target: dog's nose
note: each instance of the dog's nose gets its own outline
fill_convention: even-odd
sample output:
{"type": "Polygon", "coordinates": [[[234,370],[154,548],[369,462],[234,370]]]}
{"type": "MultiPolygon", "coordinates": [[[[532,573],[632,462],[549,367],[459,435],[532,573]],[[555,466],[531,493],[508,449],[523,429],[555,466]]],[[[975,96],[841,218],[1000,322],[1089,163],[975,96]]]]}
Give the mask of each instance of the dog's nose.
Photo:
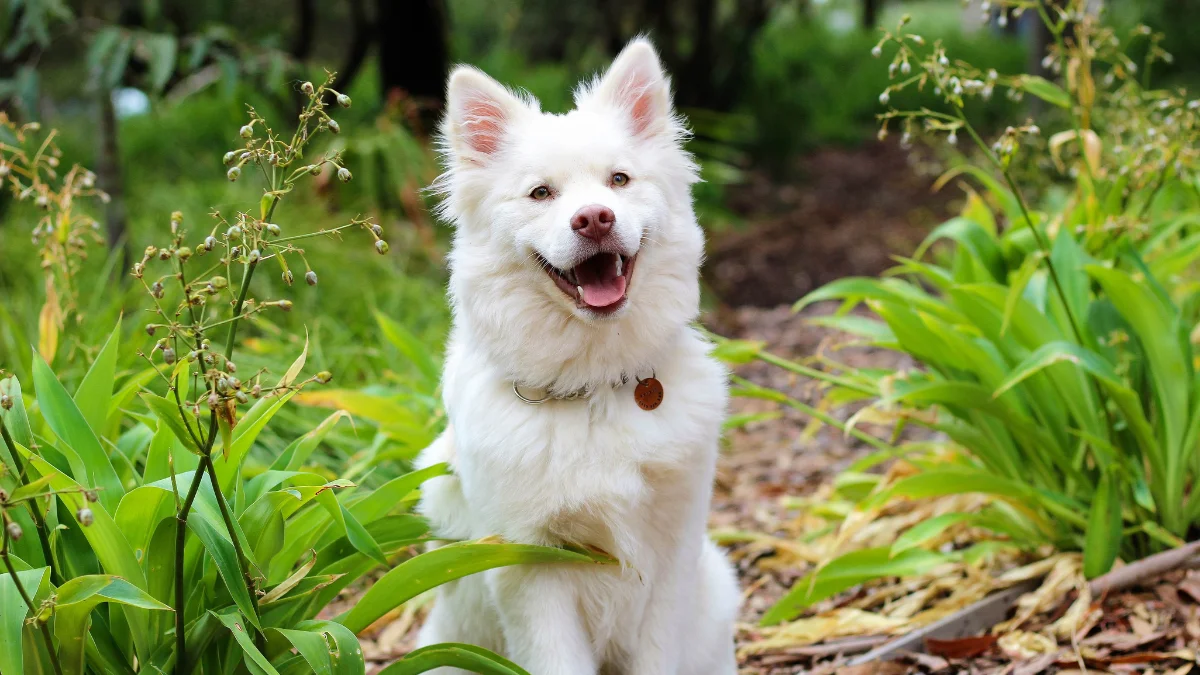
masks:
{"type": "Polygon", "coordinates": [[[615,215],[612,210],[604,206],[594,204],[580,208],[571,219],[571,227],[580,235],[596,241],[603,239],[610,231],[615,222],[615,215]]]}

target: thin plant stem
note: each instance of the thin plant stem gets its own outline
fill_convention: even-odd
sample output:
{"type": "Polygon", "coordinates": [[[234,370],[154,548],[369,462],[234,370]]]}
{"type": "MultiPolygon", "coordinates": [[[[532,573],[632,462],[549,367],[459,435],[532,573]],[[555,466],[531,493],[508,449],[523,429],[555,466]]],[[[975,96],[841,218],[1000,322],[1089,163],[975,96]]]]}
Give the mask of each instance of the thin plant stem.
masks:
{"type": "Polygon", "coordinates": [[[223,520],[230,535],[244,580],[250,595],[251,603],[256,615],[258,611],[258,601],[254,586],[254,581],[251,575],[248,562],[246,558],[231,515],[221,489],[218,477],[211,459],[206,464],[207,472],[214,491],[223,520]]]}
{"type": "MultiPolygon", "coordinates": [[[[185,626],[186,591],[183,566],[186,541],[186,522],[200,484],[205,474],[209,473],[214,490],[218,496],[230,535],[235,544],[235,549],[253,604],[258,605],[252,580],[247,573],[248,565],[224,506],[219,484],[213,471],[211,454],[218,429],[217,411],[213,409],[210,414],[209,433],[201,449],[202,456],[185,500],[176,517],[176,567],[175,574],[176,590],[175,594],[177,674],[188,675],[191,668],[186,651],[185,626]]],[[[225,360],[229,361],[232,356],[237,327],[249,290],[249,286],[258,261],[251,261],[244,269],[239,294],[233,310],[233,316],[227,336],[224,354],[225,360]]],[[[280,199],[275,197],[267,215],[269,219],[280,199]]]]}
{"type": "Polygon", "coordinates": [[[963,126],[976,144],[999,169],[1015,198],[1026,224],[1040,249],[1046,254],[1045,262],[1052,281],[1077,341],[1080,345],[1084,344],[1081,331],[1068,302],[1067,296],[1059,278],[1057,271],[1050,258],[1051,249],[1043,234],[1034,223],[1024,198],[1010,171],[990,149],[967,120],[961,107],[956,106],[956,111],[963,126]]]}
{"type": "Polygon", "coordinates": [[[3,543],[0,547],[0,556],[20,595],[39,628],[43,638],[50,661],[56,675],[64,675],[59,661],[54,643],[47,624],[37,619],[38,611],[20,580],[9,556],[9,536],[7,528],[4,526],[3,543]]]}
{"type": "Polygon", "coordinates": [[[186,542],[186,525],[189,512],[205,474],[205,464],[211,460],[208,454],[201,457],[185,500],[176,517],[175,595],[177,675],[189,675],[191,668],[186,655],[185,632],[186,624],[184,614],[187,590],[185,586],[184,554],[186,542]]]}
{"type": "MultiPolygon", "coordinates": [[[[36,500],[31,500],[27,505],[36,527],[43,555],[50,570],[51,580],[56,586],[60,586],[63,581],[57,567],[54,562],[45,521],[37,507],[36,500]]],[[[18,482],[22,486],[27,485],[28,481],[23,463],[16,449],[16,445],[4,423],[0,419],[0,434],[16,466],[18,482]]]]}

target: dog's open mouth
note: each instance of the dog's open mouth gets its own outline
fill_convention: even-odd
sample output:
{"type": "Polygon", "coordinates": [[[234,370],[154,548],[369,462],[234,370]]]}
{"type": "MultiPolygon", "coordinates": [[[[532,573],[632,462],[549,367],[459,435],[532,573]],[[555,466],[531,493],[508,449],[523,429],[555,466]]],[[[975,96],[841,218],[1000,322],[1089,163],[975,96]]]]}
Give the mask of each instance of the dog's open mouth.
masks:
{"type": "Polygon", "coordinates": [[[609,252],[600,252],[566,270],[560,270],[551,265],[541,256],[537,255],[542,267],[563,293],[576,302],[577,306],[602,314],[613,313],[622,307],[627,297],[629,285],[637,255],[627,256],[609,252]]]}

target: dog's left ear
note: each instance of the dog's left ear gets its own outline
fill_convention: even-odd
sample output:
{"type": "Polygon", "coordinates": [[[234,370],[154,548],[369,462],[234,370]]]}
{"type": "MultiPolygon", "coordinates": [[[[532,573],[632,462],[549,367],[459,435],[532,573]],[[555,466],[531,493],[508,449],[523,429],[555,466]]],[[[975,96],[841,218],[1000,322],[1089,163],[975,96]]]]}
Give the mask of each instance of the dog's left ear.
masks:
{"type": "Polygon", "coordinates": [[[616,107],[627,115],[631,128],[635,135],[648,137],[669,131],[672,119],[672,109],[669,80],[665,74],[656,51],[647,38],[636,38],[622,50],[598,84],[577,98],[577,105],[584,107],[590,104],[597,103],[616,107]]]}

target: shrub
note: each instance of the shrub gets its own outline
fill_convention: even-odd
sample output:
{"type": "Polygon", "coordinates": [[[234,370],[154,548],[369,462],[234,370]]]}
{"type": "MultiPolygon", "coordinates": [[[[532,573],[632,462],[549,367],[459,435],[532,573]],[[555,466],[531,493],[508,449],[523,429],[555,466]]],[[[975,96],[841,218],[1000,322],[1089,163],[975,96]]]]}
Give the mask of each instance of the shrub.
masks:
{"type": "MultiPolygon", "coordinates": [[[[190,234],[183,213],[172,213],[158,246],[148,246],[131,272],[148,297],[148,348],[135,352],[149,367],[131,374],[124,367],[120,321],[103,344],[94,345],[95,356],[72,395],[41,356],[34,355],[28,380],[0,379],[0,560],[0,673],[234,672],[240,663],[254,673],[364,673],[365,663],[355,635],[405,601],[448,580],[506,564],[611,562],[596,553],[510,544],[492,539],[452,543],[416,556],[413,549],[434,538],[425,522],[410,511],[423,481],[448,471],[444,464],[373,483],[350,481],[373,469],[372,457],[343,458],[335,473],[312,460],[323,441],[348,414],[340,409],[290,442],[261,468],[248,461],[258,442],[290,400],[334,379],[327,370],[304,377],[309,344],[280,377],[242,362],[240,325],[294,309],[291,299],[255,296],[256,276],[271,268],[285,286],[313,284],[305,241],[351,234],[364,237],[379,254],[390,248],[369,218],[304,232],[297,217],[283,219],[278,208],[311,175],[327,170],[345,181],[352,178],[337,151],[305,157],[315,135],[339,130],[328,101],[342,98],[327,83],[301,87],[308,99],[294,133],[279,134],[252,109],[240,135],[245,144],[226,154],[228,180],[262,179],[266,185],[258,204],[235,213],[212,212],[212,223],[190,234]],[[349,610],[331,619],[318,618],[339,592],[388,568],[349,610]]],[[[392,675],[423,672],[447,664],[483,673],[518,675],[524,671],[494,654],[466,645],[438,645],[414,652],[384,671],[392,675]]],[[[398,345],[407,345],[402,328],[380,321],[398,345]]]]}
{"type": "MultiPolygon", "coordinates": [[[[940,42],[928,43],[902,23],[874,51],[891,55],[895,77],[879,99],[886,103],[898,92],[916,88],[937,96],[938,106],[881,114],[882,127],[974,148],[944,179],[971,178],[982,192],[970,188],[963,213],[935,229],[917,252],[880,279],[846,278],[819,289],[795,304],[797,310],[817,301],[840,301],[840,310],[821,322],[916,359],[920,370],[880,372],[838,363],[822,370],[759,353],[756,345],[726,345],[724,353],[759,357],[825,383],[829,403],[861,402],[866,406],[843,424],[816,409],[802,408],[878,449],[853,467],[856,473],[898,456],[909,465],[905,471],[863,478],[870,489],[857,503],[856,527],[895,501],[977,492],[993,498],[983,511],[943,516],[911,528],[890,547],[846,553],[799,582],[764,618],[765,624],[788,620],[812,603],[877,576],[917,574],[964,553],[939,549],[952,528],[975,527],[1027,552],[1047,544],[1083,553],[1083,570],[1089,578],[1107,572],[1118,557],[1128,560],[1183,543],[1200,525],[1200,497],[1194,487],[1200,476],[1200,381],[1195,372],[1200,296],[1194,273],[1200,254],[1200,196],[1196,182],[1200,104],[1181,91],[1147,90],[1133,76],[1140,69],[1120,50],[1117,35],[1073,1],[1060,11],[1045,3],[1005,3],[1006,7],[1038,12],[1056,37],[1045,64],[1065,77],[1063,86],[1032,75],[1006,75],[959,60],[940,42]],[[1061,129],[1048,134],[1031,122],[1009,128],[989,143],[967,119],[966,106],[1002,90],[1040,97],[1055,110],[1041,122],[1061,129]],[[906,425],[924,426],[940,434],[942,443],[894,443],[906,425]],[[856,428],[866,419],[895,425],[887,441],[856,428]],[[926,255],[941,240],[952,249],[930,261],[926,255]],[[1029,207],[1030,188],[1041,195],[1042,209],[1029,207]],[[848,314],[862,303],[878,318],[848,314]],[[1019,176],[1055,175],[1033,186],[1019,176]]],[[[740,393],[804,405],[747,383],[740,393]]],[[[1134,40],[1150,35],[1145,27],[1135,29],[1134,40]]],[[[1151,48],[1150,61],[1170,57],[1151,48]]]]}

